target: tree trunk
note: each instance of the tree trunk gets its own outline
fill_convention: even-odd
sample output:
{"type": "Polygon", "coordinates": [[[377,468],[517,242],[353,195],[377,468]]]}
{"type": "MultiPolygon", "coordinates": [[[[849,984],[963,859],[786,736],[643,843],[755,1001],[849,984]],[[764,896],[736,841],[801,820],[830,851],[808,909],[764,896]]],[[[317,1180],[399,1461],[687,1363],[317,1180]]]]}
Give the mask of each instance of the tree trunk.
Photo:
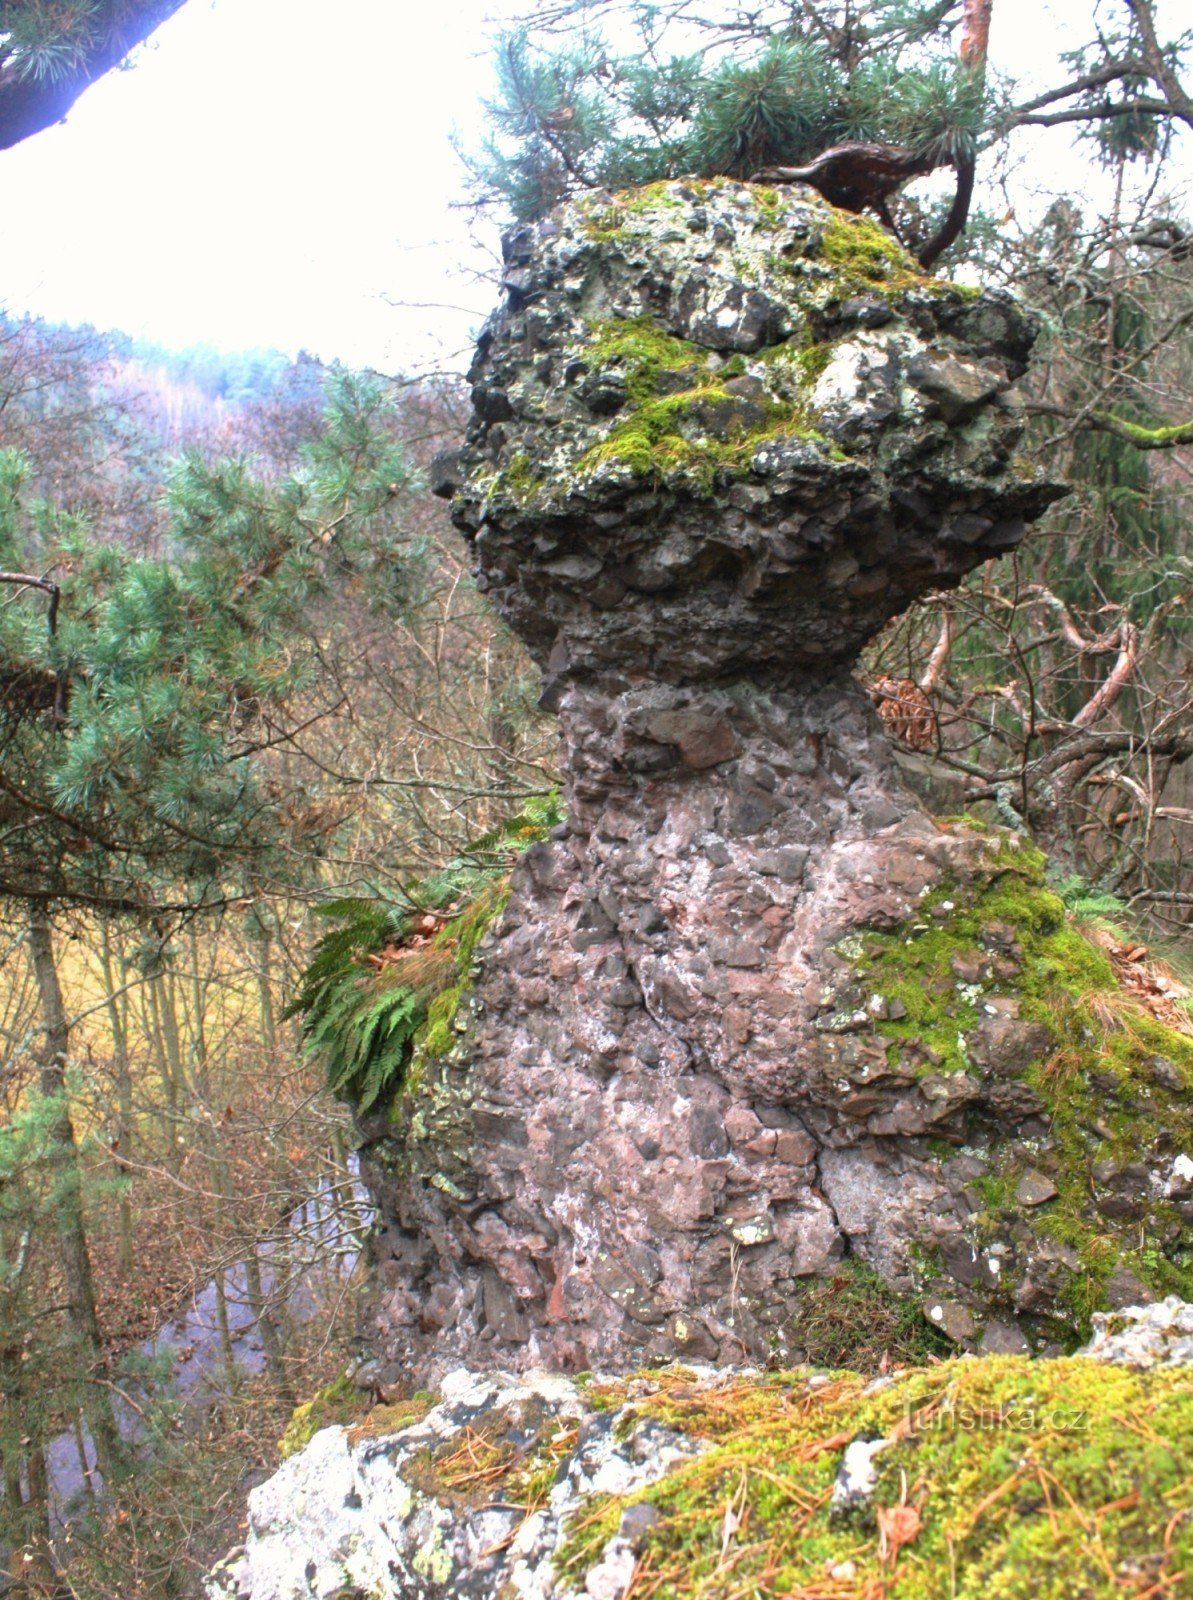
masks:
{"type": "Polygon", "coordinates": [[[247,1298],[260,1334],[267,1371],[279,1396],[286,1404],[293,1406],[295,1399],[282,1353],[278,1330],[264,1292],[256,1243],[251,1243],[244,1261],[246,1277],[247,1298]]]}
{"type": "Polygon", "coordinates": [[[32,1442],[34,1429],[22,1396],[23,1378],[19,1347],[13,1346],[0,1353],[0,1394],[5,1414],[3,1474],[4,1512],[2,1530],[14,1594],[34,1596],[46,1593],[54,1575],[50,1549],[48,1486],[41,1446],[32,1442]]]}
{"type": "Polygon", "coordinates": [[[57,1586],[57,1571],[52,1552],[49,1513],[49,1480],[45,1456],[41,1447],[30,1449],[27,1462],[28,1496],[25,1507],[24,1545],[20,1557],[20,1569],[27,1593],[31,1596],[48,1596],[53,1594],[57,1586]]]}
{"type": "Polygon", "coordinates": [[[255,969],[258,991],[262,1037],[271,1062],[277,1054],[277,1028],[272,985],[272,933],[261,912],[257,909],[253,918],[253,935],[257,950],[255,969]]]}
{"type": "Polygon", "coordinates": [[[132,1085],[128,1048],[127,1013],[127,995],[120,997],[108,925],[101,925],[101,959],[107,996],[107,1006],[112,1037],[118,1104],[118,1120],[113,1132],[113,1150],[115,1163],[125,1178],[120,1188],[119,1201],[120,1237],[119,1260],[122,1270],[130,1271],[133,1265],[133,1236],[131,1198],[131,1169],[128,1163],[132,1160],[134,1143],[132,1085]]]}
{"type": "MultiPolygon", "coordinates": [[[[42,1095],[58,1107],[48,1130],[52,1145],[51,1157],[60,1171],[57,1231],[69,1329],[86,1365],[88,1380],[102,1375],[103,1357],[82,1206],[81,1177],[77,1146],[66,1091],[66,1064],[69,1039],[69,1026],[53,949],[52,930],[45,909],[39,904],[29,910],[29,947],[38,989],[44,1034],[39,1063],[39,1084],[42,1095]]],[[[85,1382],[86,1410],[101,1473],[108,1480],[121,1455],[120,1441],[108,1391],[95,1381],[85,1382]]]]}

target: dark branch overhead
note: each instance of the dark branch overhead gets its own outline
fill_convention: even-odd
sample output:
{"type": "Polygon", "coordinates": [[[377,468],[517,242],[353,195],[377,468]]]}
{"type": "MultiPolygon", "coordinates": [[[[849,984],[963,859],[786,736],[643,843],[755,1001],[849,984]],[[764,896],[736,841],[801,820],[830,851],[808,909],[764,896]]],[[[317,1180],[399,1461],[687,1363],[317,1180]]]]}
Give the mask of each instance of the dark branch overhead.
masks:
{"type": "MultiPolygon", "coordinates": [[[[80,45],[72,60],[55,71],[33,72],[26,52],[0,42],[0,149],[8,148],[64,119],[84,90],[125,59],[131,51],[185,4],[185,0],[103,0],[89,20],[89,38],[80,45]]],[[[5,9],[0,7],[0,26],[5,9]]]]}

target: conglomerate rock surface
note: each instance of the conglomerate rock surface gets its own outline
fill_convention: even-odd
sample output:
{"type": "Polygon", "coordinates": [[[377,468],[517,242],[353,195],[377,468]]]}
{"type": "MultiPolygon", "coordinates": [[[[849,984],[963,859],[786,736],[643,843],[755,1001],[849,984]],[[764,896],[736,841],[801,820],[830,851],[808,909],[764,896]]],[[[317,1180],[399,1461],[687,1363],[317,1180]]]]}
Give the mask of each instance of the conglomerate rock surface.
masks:
{"type": "Polygon", "coordinates": [[[480,580],[548,673],[695,684],[733,676],[778,685],[850,660],[883,623],[929,589],[949,587],[988,557],[1011,550],[1058,490],[1018,471],[1012,458],[1022,431],[1010,385],[1024,370],[1038,325],[1009,295],[971,293],[923,277],[878,226],[823,204],[737,184],[666,183],[620,199],[596,196],[506,239],[508,302],[484,328],[473,367],[475,420],[459,457],[442,463],[438,490],[454,494],[453,518],[473,543],[480,580]]]}
{"type": "Polygon", "coordinates": [[[1020,423],[1011,384],[1026,366],[1035,324],[1013,300],[926,280],[874,225],[809,198],[729,183],[673,183],[571,205],[507,241],[507,303],[487,324],[473,369],[476,414],[462,452],[441,464],[438,485],[475,552],[478,576],[540,663],[561,728],[568,822],[519,864],[504,917],[484,944],[449,1054],[419,1053],[396,1103],[362,1123],[362,1171],[378,1202],[370,1331],[381,1379],[432,1382],[455,1365],[619,1370],[649,1359],[800,1359],[802,1290],[824,1275],[867,1268],[955,1342],[1012,1351],[1060,1340],[1098,1305],[1139,1298],[1186,1254],[1190,1187],[1175,1107],[1193,1069],[1188,1040],[1144,1029],[1114,1055],[1096,1042],[1078,1002],[1114,979],[1104,959],[1071,931],[1030,844],[1007,831],[932,821],[902,786],[875,715],[847,669],[864,641],[915,598],[1011,548],[1058,491],[1016,464],[1020,423]]]}

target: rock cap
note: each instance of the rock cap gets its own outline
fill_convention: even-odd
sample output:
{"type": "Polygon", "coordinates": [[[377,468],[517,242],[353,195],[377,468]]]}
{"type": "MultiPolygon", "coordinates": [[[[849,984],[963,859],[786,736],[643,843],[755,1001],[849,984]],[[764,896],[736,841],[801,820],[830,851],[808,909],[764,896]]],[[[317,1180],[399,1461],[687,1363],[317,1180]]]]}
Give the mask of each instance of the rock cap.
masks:
{"type": "Polygon", "coordinates": [[[474,415],[463,450],[438,460],[434,482],[475,551],[477,577],[550,677],[624,677],[685,684],[743,676],[781,684],[849,662],[881,626],[929,590],[952,587],[981,562],[1015,548],[1030,522],[1064,491],[1015,459],[1023,422],[1011,386],[1024,370],[1039,322],[1003,290],[976,291],[927,276],[875,222],[834,208],[805,188],[778,190],[724,180],[677,180],[615,195],[590,194],[505,237],[505,304],[486,323],[472,368],[474,415]]]}

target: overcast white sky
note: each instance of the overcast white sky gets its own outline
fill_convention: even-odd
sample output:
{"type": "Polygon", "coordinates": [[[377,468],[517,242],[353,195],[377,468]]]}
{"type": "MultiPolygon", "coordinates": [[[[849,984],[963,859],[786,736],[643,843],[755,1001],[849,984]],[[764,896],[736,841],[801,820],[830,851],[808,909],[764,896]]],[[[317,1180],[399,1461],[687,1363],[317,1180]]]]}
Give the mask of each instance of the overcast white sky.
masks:
{"type": "MultiPolygon", "coordinates": [[[[479,101],[490,85],[485,18],[515,9],[514,0],[295,0],[190,0],[125,71],[111,74],[82,97],[66,122],[0,155],[4,231],[1,291],[7,309],[127,331],[179,347],[206,340],[228,349],[267,345],[394,371],[420,363],[458,365],[472,329],[493,301],[493,286],[477,277],[492,265],[493,234],[476,244],[459,209],[463,176],[450,142],[453,126],[474,142],[480,126],[479,101]]],[[[1071,24],[1087,33],[1094,0],[995,0],[991,59],[1022,74],[1050,67],[1071,24]]],[[[1047,142],[1049,171],[1064,170],[1061,135],[1047,142]]],[[[1100,10],[1117,12],[1121,0],[1102,0],[1100,10]]]]}

